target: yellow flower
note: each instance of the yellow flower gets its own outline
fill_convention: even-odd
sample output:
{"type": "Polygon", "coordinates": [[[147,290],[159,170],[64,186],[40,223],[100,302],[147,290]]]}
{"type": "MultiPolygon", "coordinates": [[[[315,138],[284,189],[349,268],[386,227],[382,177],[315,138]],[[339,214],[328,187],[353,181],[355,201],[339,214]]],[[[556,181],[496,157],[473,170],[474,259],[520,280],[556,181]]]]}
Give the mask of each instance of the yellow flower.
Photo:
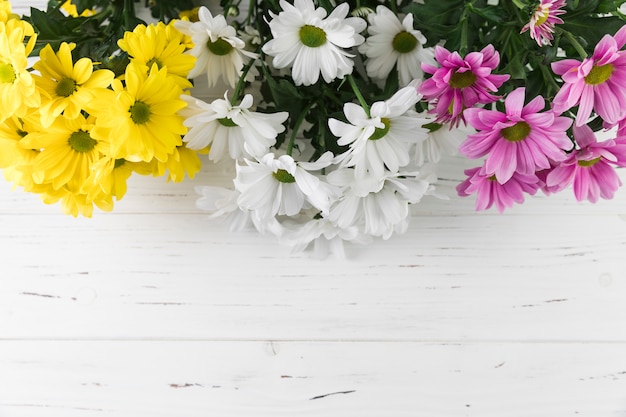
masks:
{"type": "Polygon", "coordinates": [[[51,184],[54,190],[58,190],[65,186],[69,192],[79,193],[83,184],[91,173],[91,166],[102,157],[103,152],[108,151],[108,142],[94,139],[90,133],[94,123],[93,116],[86,120],[84,116],[80,115],[74,119],[68,119],[64,117],[57,118],[53,124],[44,130],[29,133],[22,139],[21,144],[24,148],[41,150],[32,163],[32,179],[37,184],[51,184]]]}
{"type": "Polygon", "coordinates": [[[114,72],[105,69],[93,71],[93,62],[88,58],[81,58],[73,65],[71,52],[76,45],[63,42],[59,47],[59,51],[55,54],[52,48],[48,43],[40,52],[40,60],[33,65],[42,75],[35,78],[37,86],[44,92],[41,105],[42,125],[49,126],[62,112],[67,117],[72,119],[78,117],[80,113],[99,91],[108,87],[114,79],[114,72]]]}
{"type": "Polygon", "coordinates": [[[155,63],[147,75],[142,67],[132,63],[127,66],[125,74],[125,87],[118,78],[112,83],[113,91],[106,91],[98,95],[88,111],[97,116],[96,126],[92,133],[95,139],[102,140],[110,139],[111,147],[109,156],[134,162],[148,162],[155,158],[164,162],[175,149],[182,144],[181,136],[187,132],[182,117],[176,113],[187,104],[180,98],[183,90],[168,77],[166,68],[159,69],[155,63]]]}
{"type": "Polygon", "coordinates": [[[28,133],[37,129],[38,123],[33,124],[31,121],[38,121],[39,115],[29,116],[24,119],[13,116],[0,123],[0,169],[3,169],[4,177],[9,181],[26,189],[31,190],[37,188],[33,182],[31,174],[32,170],[32,162],[40,150],[28,149],[21,145],[21,141],[28,133]]]}
{"type": "Polygon", "coordinates": [[[165,162],[154,160],[149,165],[153,176],[163,176],[167,171],[167,181],[180,182],[184,180],[186,174],[192,180],[199,171],[201,170],[202,164],[197,151],[190,149],[183,145],[184,146],[178,146],[165,162]]]}
{"type": "Polygon", "coordinates": [[[160,68],[167,68],[167,74],[172,77],[179,86],[184,89],[191,88],[192,84],[187,78],[188,73],[194,66],[196,57],[184,53],[186,49],[182,33],[175,29],[172,22],[167,25],[159,21],[156,25],[152,24],[147,26],[143,25],[136,26],[134,30],[125,32],[123,39],[118,40],[118,46],[129,54],[132,62],[143,67],[144,71],[148,72],[154,63],[160,68]]]}
{"type": "Polygon", "coordinates": [[[61,7],[69,16],[74,17],[87,17],[92,16],[96,13],[95,10],[90,9],[86,9],[79,15],[75,4],[73,4],[71,0],[67,0],[61,7]]]}
{"type": "Polygon", "coordinates": [[[0,122],[14,115],[21,117],[25,115],[30,108],[37,108],[40,104],[40,98],[33,78],[27,69],[29,66],[27,58],[34,46],[36,38],[32,26],[16,19],[10,19],[6,22],[0,22],[0,122]],[[25,39],[30,37],[26,43],[25,39]]]}
{"type": "Polygon", "coordinates": [[[91,200],[102,200],[105,196],[113,197],[117,200],[122,199],[127,190],[127,181],[134,171],[138,163],[129,162],[123,159],[116,159],[108,157],[103,157],[92,166],[92,173],[83,186],[82,192],[86,193],[91,200]]]}
{"type": "Polygon", "coordinates": [[[198,13],[200,8],[201,7],[196,7],[190,10],[181,11],[179,14],[180,18],[184,20],[187,20],[191,22],[195,22],[199,21],[198,13]]]}

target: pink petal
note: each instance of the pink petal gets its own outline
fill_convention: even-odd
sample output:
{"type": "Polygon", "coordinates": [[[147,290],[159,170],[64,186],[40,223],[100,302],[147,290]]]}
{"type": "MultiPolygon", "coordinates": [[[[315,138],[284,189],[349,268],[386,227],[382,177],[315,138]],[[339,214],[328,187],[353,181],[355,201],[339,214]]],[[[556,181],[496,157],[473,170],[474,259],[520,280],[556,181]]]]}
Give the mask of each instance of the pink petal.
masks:
{"type": "Polygon", "coordinates": [[[525,94],[525,87],[520,87],[509,93],[505,100],[505,106],[507,115],[515,115],[520,116],[522,112],[524,106],[525,94]]]}

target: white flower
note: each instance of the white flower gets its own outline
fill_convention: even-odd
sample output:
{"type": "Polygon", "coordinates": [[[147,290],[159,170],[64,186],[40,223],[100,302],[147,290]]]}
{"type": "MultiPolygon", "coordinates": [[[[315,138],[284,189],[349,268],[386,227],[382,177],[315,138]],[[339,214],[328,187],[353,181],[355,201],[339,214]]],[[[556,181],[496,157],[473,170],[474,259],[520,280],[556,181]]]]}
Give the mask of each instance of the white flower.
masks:
{"type": "Polygon", "coordinates": [[[277,15],[271,12],[272,19],[269,23],[273,38],[263,46],[263,51],[267,54],[274,57],[273,66],[278,69],[292,66],[292,76],[296,85],[311,85],[317,82],[321,73],[324,80],[328,83],[337,78],[342,78],[346,75],[352,73],[354,63],[351,55],[344,50],[360,44],[365,40],[359,33],[365,29],[366,23],[363,19],[356,17],[346,18],[349,10],[349,3],[342,3],[334,9],[329,16],[322,7],[316,9],[312,0],[295,0],[294,6],[284,0],[280,0],[282,11],[277,15]]]}
{"type": "Polygon", "coordinates": [[[403,233],[407,230],[409,219],[409,205],[419,202],[422,196],[429,192],[431,187],[428,181],[418,177],[416,173],[388,173],[382,178],[377,181],[378,185],[372,192],[364,193],[360,187],[354,187],[354,176],[350,169],[342,169],[329,173],[328,181],[335,185],[344,187],[344,195],[331,207],[328,219],[339,227],[344,229],[356,225],[361,228],[365,234],[381,237],[386,240],[394,233],[403,233]]]}
{"type": "Polygon", "coordinates": [[[401,22],[395,13],[380,4],[376,9],[376,13],[368,16],[369,24],[368,31],[370,35],[363,44],[359,47],[359,51],[367,57],[366,64],[367,75],[373,78],[384,79],[389,75],[393,68],[397,64],[400,85],[405,86],[415,79],[423,79],[423,73],[420,63],[424,62],[435,65],[433,49],[423,47],[427,40],[420,31],[413,28],[413,15],[409,13],[401,22]]]}
{"type": "Polygon", "coordinates": [[[282,224],[283,230],[279,240],[280,243],[291,247],[293,253],[305,251],[308,247],[313,246],[313,254],[316,259],[325,259],[330,253],[340,258],[345,258],[344,242],[349,241],[362,244],[366,243],[370,240],[368,236],[361,234],[356,226],[351,226],[347,228],[340,228],[334,223],[323,217],[320,217],[309,220],[304,223],[298,223],[291,221],[287,221],[282,224]]]}
{"type": "Polygon", "coordinates": [[[331,164],[333,156],[331,152],[326,152],[315,163],[297,162],[289,155],[283,155],[275,159],[274,153],[268,153],[256,161],[245,160],[247,165],[242,166],[237,163],[237,175],[234,181],[235,187],[241,194],[238,199],[238,204],[241,208],[257,212],[261,219],[271,218],[277,215],[295,216],[303,209],[314,207],[323,212],[327,212],[336,193],[336,189],[308,171],[322,169],[331,164]]]}
{"type": "Polygon", "coordinates": [[[197,186],[194,191],[201,196],[196,202],[197,208],[210,213],[209,218],[214,219],[224,217],[229,226],[229,231],[233,232],[243,230],[253,226],[261,233],[269,232],[275,235],[280,235],[282,231],[280,224],[274,219],[260,219],[256,213],[239,207],[237,201],[240,194],[237,190],[214,186],[197,186]]]}
{"type": "Polygon", "coordinates": [[[427,162],[438,163],[441,159],[442,155],[457,155],[460,144],[468,137],[466,136],[472,132],[458,127],[448,126],[433,122],[422,125],[429,130],[427,139],[416,144],[414,155],[415,163],[420,166],[427,162]]]}
{"type": "Polygon", "coordinates": [[[210,103],[183,94],[181,98],[189,104],[178,113],[185,118],[184,124],[190,129],[183,139],[189,148],[199,150],[210,146],[209,159],[218,162],[227,154],[235,160],[245,157],[259,157],[266,154],[271,146],[275,145],[277,135],[285,130],[283,123],[288,117],[288,112],[264,113],[250,111],[253,101],[252,95],[246,94],[239,106],[232,106],[225,93],[224,99],[217,99],[210,103]]]}
{"type": "Polygon", "coordinates": [[[189,78],[194,78],[200,74],[207,73],[209,87],[216,85],[221,78],[232,87],[236,85],[242,73],[242,69],[249,59],[256,59],[258,55],[245,50],[245,42],[237,37],[235,28],[228,25],[223,15],[218,15],[214,17],[206,7],[202,6],[198,12],[199,21],[193,22],[179,20],[174,24],[177,29],[184,34],[191,37],[194,46],[188,53],[197,57],[196,65],[189,73],[189,78]]]}
{"type": "Polygon", "coordinates": [[[409,144],[426,139],[427,130],[421,127],[427,120],[415,115],[406,115],[408,111],[414,107],[420,97],[413,85],[398,90],[388,101],[374,103],[371,108],[369,118],[363,108],[353,103],[345,103],[344,112],[350,124],[334,119],[329,119],[329,127],[332,133],[339,138],[337,142],[341,146],[350,145],[348,150],[336,158],[341,167],[355,167],[354,174],[358,179],[370,174],[381,179],[386,168],[393,173],[397,173],[400,167],[406,166],[410,162],[409,151],[409,144]]]}

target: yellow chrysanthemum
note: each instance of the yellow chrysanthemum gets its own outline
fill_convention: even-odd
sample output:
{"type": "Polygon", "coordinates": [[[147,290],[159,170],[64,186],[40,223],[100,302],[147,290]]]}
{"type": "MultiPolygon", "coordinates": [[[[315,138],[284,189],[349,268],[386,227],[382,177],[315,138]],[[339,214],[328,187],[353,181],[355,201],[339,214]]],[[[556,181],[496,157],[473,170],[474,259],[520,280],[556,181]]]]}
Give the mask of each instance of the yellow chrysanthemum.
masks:
{"type": "Polygon", "coordinates": [[[35,44],[36,36],[31,25],[16,19],[10,19],[6,22],[0,22],[0,122],[14,115],[21,117],[27,113],[30,108],[37,108],[40,104],[40,98],[33,78],[27,69],[29,66],[27,58],[35,44]],[[26,44],[24,42],[30,36],[26,44]]]}
{"type": "Polygon", "coordinates": [[[95,10],[90,9],[86,9],[79,15],[75,4],[73,4],[71,0],[67,0],[61,7],[69,16],[74,17],[87,17],[92,16],[96,13],[95,10]]]}
{"type": "Polygon", "coordinates": [[[13,116],[0,123],[0,169],[3,169],[4,176],[8,181],[12,182],[17,186],[21,186],[29,190],[37,188],[33,182],[31,174],[32,170],[32,162],[40,150],[28,149],[21,145],[21,141],[28,133],[36,130],[38,124],[33,125],[32,121],[37,121],[39,116],[34,117],[27,117],[24,119],[13,116]]]}
{"type": "Polygon", "coordinates": [[[181,19],[190,21],[191,22],[195,22],[199,21],[198,13],[200,8],[201,7],[196,7],[190,10],[185,10],[180,12],[179,15],[181,19]]]}
{"type": "Polygon", "coordinates": [[[160,68],[167,68],[167,74],[172,77],[182,89],[192,88],[192,84],[187,78],[188,73],[194,66],[196,58],[188,54],[184,54],[186,47],[183,38],[183,34],[176,29],[171,22],[166,26],[162,21],[156,24],[138,25],[132,32],[126,31],[123,39],[118,40],[118,46],[129,54],[132,62],[142,66],[147,73],[154,63],[160,68]]]}
{"type": "Polygon", "coordinates": [[[88,58],[81,58],[74,64],[72,60],[72,52],[76,44],[70,44],[63,42],[56,54],[50,45],[46,45],[40,52],[40,60],[34,64],[34,68],[40,72],[42,76],[35,76],[37,86],[44,92],[40,111],[43,125],[48,127],[62,112],[66,118],[77,118],[80,113],[99,91],[107,88],[113,80],[115,75],[112,71],[104,69],[93,71],[93,62],[88,58]]]}
{"type": "Polygon", "coordinates": [[[129,162],[123,159],[116,159],[108,157],[104,157],[95,163],[92,167],[92,174],[87,180],[83,187],[82,192],[86,193],[91,200],[101,200],[106,196],[112,197],[118,200],[122,199],[127,190],[127,181],[133,173],[138,163],[129,162]]]}
{"type": "Polygon", "coordinates": [[[91,174],[91,166],[102,157],[103,152],[107,152],[109,145],[106,140],[95,140],[90,133],[93,127],[93,116],[86,120],[84,116],[80,115],[74,119],[68,119],[64,117],[57,118],[53,124],[44,130],[30,133],[22,139],[21,145],[29,149],[38,149],[42,151],[33,159],[32,179],[37,184],[51,184],[54,190],[58,190],[65,186],[69,192],[79,193],[83,184],[91,174]]]}
{"type": "Polygon", "coordinates": [[[181,182],[185,179],[185,174],[192,180],[199,171],[201,170],[202,164],[197,151],[190,149],[183,145],[184,146],[178,146],[166,161],[159,161],[155,160],[150,164],[153,177],[154,176],[164,176],[167,172],[167,181],[181,182]]]}
{"type": "Polygon", "coordinates": [[[182,118],[177,112],[187,104],[180,98],[183,90],[168,77],[166,68],[159,69],[155,63],[147,75],[142,67],[131,63],[127,66],[125,74],[125,86],[117,78],[112,84],[113,90],[106,94],[99,94],[90,109],[90,113],[97,115],[96,126],[92,133],[97,140],[110,138],[111,147],[109,155],[116,159],[124,159],[134,162],[144,161],[148,162],[155,158],[164,162],[175,149],[182,144],[181,135],[187,133],[182,118]]]}

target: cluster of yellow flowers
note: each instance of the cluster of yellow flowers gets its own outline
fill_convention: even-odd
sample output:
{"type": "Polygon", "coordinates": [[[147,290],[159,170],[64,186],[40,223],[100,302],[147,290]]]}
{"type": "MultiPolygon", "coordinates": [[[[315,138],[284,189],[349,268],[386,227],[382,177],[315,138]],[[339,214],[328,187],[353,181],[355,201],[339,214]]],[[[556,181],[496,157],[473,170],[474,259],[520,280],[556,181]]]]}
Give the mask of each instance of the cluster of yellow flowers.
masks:
{"type": "Polygon", "coordinates": [[[191,179],[200,170],[201,162],[196,152],[185,147],[181,137],[188,131],[178,111],[187,104],[179,98],[193,87],[186,75],[194,67],[195,57],[183,53],[192,46],[190,40],[169,24],[140,25],[119,40],[118,46],[131,57],[124,74],[116,78],[112,71],[98,68],[89,58],[72,56],[73,44],[61,43],[57,51],[49,45],[43,46],[31,69],[28,59],[34,48],[37,36],[30,24],[11,13],[10,1],[0,0],[0,166],[6,179],[30,192],[40,194],[45,203],[62,203],[63,211],[74,216],[92,216],[94,206],[106,211],[112,210],[114,201],[122,198],[126,191],[126,182],[132,173],[167,177],[168,181],[182,181],[186,173],[191,179]]]}

